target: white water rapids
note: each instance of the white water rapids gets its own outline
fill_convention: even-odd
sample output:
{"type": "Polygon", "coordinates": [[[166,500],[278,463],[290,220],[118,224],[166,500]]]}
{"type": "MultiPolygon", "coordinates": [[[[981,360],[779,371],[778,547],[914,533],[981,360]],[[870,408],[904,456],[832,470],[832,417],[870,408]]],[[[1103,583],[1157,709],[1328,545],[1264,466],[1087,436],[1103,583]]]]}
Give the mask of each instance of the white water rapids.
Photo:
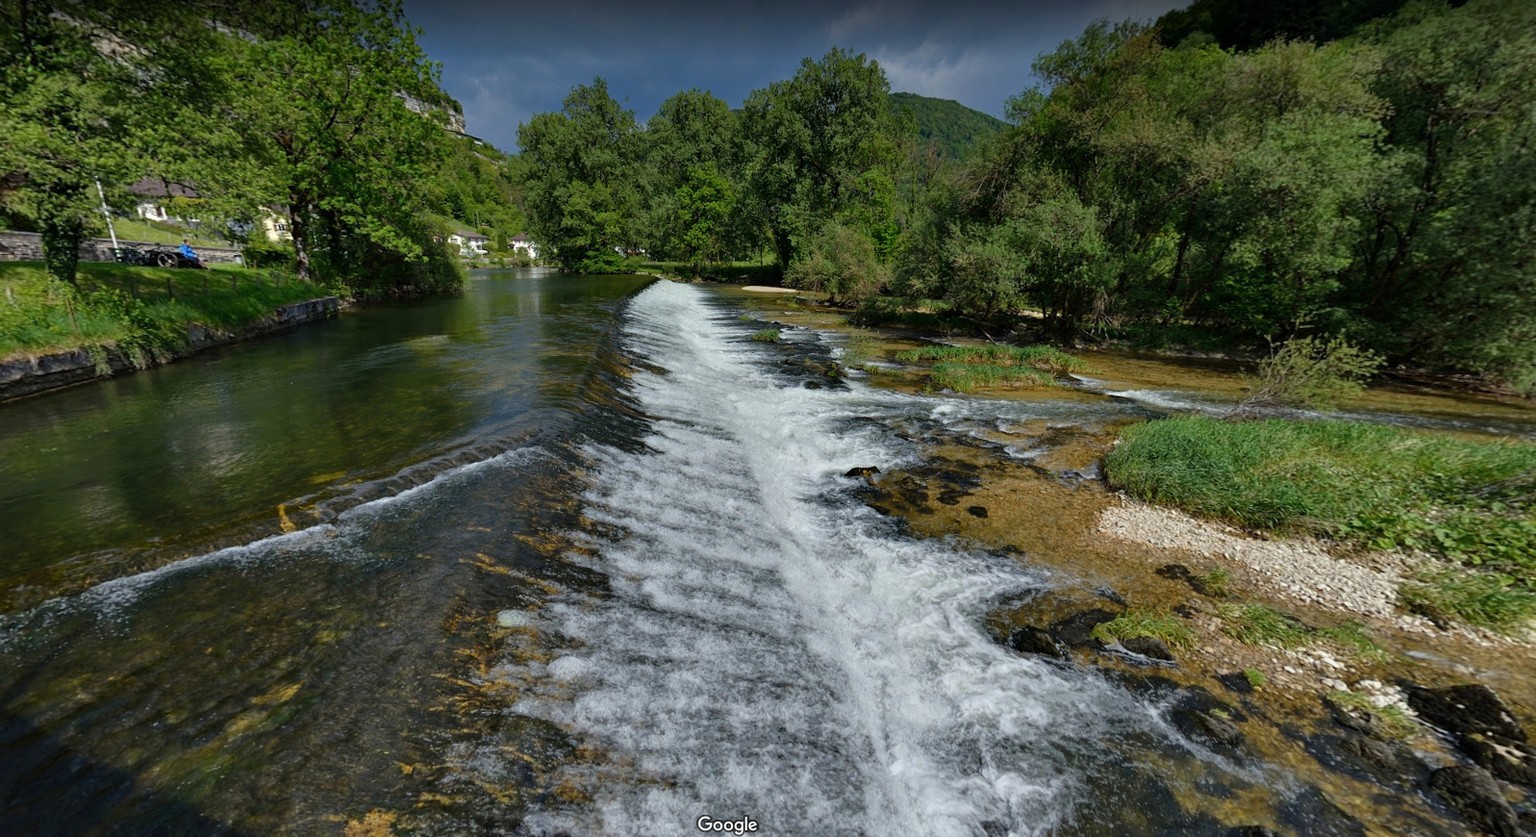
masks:
{"type": "Polygon", "coordinates": [[[612,597],[570,593],[536,615],[539,628],[577,641],[578,650],[517,674],[523,682],[543,683],[514,710],[551,720],[601,748],[630,772],[597,781],[597,810],[592,814],[538,813],[529,822],[535,831],[622,834],[697,833],[698,817],[756,820],[762,833],[919,835],[1020,834],[1050,831],[1080,802],[1081,781],[1119,735],[1161,727],[1149,709],[1091,673],[1026,658],[992,642],[982,625],[989,604],[1045,586],[1021,561],[945,541],[913,539],[848,495],[850,467],[898,463],[913,452],[883,425],[855,419],[933,410],[933,401],[870,390],[805,389],[769,371],[768,351],[695,287],[660,281],[633,300],[623,336],[627,354],[667,372],[636,371],[632,394],[652,421],[644,452],[590,447],[595,467],[584,513],[604,535],[590,540],[595,558],[576,558],[611,577],[612,597]]]}

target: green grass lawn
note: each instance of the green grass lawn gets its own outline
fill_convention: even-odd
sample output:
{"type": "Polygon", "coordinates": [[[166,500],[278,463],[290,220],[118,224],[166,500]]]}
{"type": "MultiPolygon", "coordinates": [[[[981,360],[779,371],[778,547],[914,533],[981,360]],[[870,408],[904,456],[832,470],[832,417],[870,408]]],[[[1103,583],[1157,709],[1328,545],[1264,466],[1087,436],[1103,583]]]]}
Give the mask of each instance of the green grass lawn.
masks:
{"type": "Polygon", "coordinates": [[[50,280],[40,263],[34,262],[0,262],[0,360],[92,346],[137,347],[141,350],[173,351],[185,342],[186,326],[195,323],[219,329],[235,329],[267,315],[281,305],[331,294],[329,290],[274,271],[219,265],[207,270],[124,266],[110,263],[81,263],[77,289],[50,280]]]}
{"type": "Polygon", "coordinates": [[[1479,570],[1476,582],[1458,570],[1427,580],[1410,595],[1479,624],[1508,625],[1536,615],[1536,444],[1501,440],[1476,441],[1380,425],[1278,420],[1233,423],[1202,417],[1184,417],[1149,422],[1128,428],[1105,462],[1111,484],[1143,500],[1175,506],[1198,515],[1265,531],[1320,534],[1363,547],[1420,551],[1479,570]]]}
{"type": "Polygon", "coordinates": [[[191,230],[170,224],[135,218],[113,218],[113,225],[118,239],[126,241],[138,241],[164,244],[179,245],[185,237],[193,247],[213,247],[230,248],[236,246],[226,239],[215,236],[210,237],[191,230]]]}

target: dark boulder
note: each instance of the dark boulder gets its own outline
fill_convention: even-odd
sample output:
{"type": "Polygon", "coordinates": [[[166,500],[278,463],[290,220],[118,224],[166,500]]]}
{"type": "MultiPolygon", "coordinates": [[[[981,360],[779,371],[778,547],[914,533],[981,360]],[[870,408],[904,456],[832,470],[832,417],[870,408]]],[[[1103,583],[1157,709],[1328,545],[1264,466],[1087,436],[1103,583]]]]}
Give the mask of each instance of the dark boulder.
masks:
{"type": "Polygon", "coordinates": [[[1391,777],[1400,777],[1409,773],[1409,764],[1405,762],[1401,748],[1369,736],[1355,732],[1347,732],[1339,740],[1339,750],[1363,762],[1368,766],[1391,777]]]}
{"type": "Polygon", "coordinates": [[[1279,837],[1279,834],[1272,829],[1261,825],[1246,825],[1232,828],[1228,833],[1231,837],[1279,837]]]}
{"type": "Polygon", "coordinates": [[[875,481],[875,476],[880,473],[880,469],[875,466],[865,466],[848,469],[843,475],[844,477],[857,478],[863,478],[868,484],[873,485],[875,481]]]}
{"type": "Polygon", "coordinates": [[[1525,743],[1489,734],[1471,733],[1458,736],[1458,748],[1476,764],[1489,770],[1495,777],[1536,788],[1536,749],[1525,743]]]}
{"type": "Polygon", "coordinates": [[[967,507],[967,512],[973,516],[984,519],[989,517],[989,513],[987,507],[976,505],[967,507]]]}
{"type": "Polygon", "coordinates": [[[1186,565],[1171,563],[1158,568],[1155,572],[1158,576],[1166,579],[1175,580],[1187,579],[1191,576],[1191,572],[1186,565]]]}
{"type": "Polygon", "coordinates": [[[1142,636],[1120,640],[1120,645],[1128,651],[1149,658],[1170,662],[1175,661],[1171,650],[1164,641],[1156,637],[1142,636]]]}
{"type": "Polygon", "coordinates": [[[1470,766],[1452,766],[1438,769],[1429,777],[1429,786],[1472,825],[1485,833],[1499,837],[1520,837],[1521,831],[1514,811],[1504,798],[1495,780],[1482,768],[1470,766]]]}
{"type": "Polygon", "coordinates": [[[1410,687],[1408,691],[1408,702],[1415,712],[1425,721],[1454,734],[1482,733],[1522,742],[1526,740],[1525,732],[1508,708],[1489,687],[1479,684],[1471,684],[1440,688],[1410,687]]]}
{"type": "Polygon", "coordinates": [[[1070,647],[1085,647],[1097,650],[1103,647],[1103,644],[1091,636],[1093,629],[1099,625],[1115,618],[1116,614],[1101,608],[1092,608],[1075,614],[1053,623],[1050,627],[1050,633],[1057,641],[1070,647]]]}
{"type": "Polygon", "coordinates": [[[1173,726],[1189,739],[1220,747],[1235,748],[1242,743],[1244,736],[1233,720],[1242,720],[1241,713],[1234,708],[1217,700],[1209,691],[1197,686],[1181,690],[1175,699],[1169,716],[1173,726]]]}
{"type": "Polygon", "coordinates": [[[1190,726],[1188,734],[1197,739],[1203,739],[1211,743],[1234,748],[1243,742],[1243,733],[1232,721],[1207,712],[1192,711],[1188,715],[1190,726]]]}
{"type": "Polygon", "coordinates": [[[1243,671],[1217,674],[1216,680],[1230,691],[1242,694],[1252,694],[1256,689],[1243,671]]]}
{"type": "Polygon", "coordinates": [[[1007,642],[1008,646],[1017,652],[1043,655],[1058,658],[1066,658],[1066,653],[1052,638],[1048,632],[1037,627],[1031,626],[1022,626],[1011,632],[1007,642]]]}

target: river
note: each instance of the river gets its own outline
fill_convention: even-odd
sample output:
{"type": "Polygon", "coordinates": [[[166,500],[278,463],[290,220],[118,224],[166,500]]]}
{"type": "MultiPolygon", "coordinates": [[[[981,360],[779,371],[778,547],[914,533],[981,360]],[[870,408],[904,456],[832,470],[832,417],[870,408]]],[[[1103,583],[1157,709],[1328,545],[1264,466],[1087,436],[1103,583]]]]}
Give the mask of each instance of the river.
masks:
{"type": "Polygon", "coordinates": [[[910,394],[809,375],[795,357],[829,358],[837,349],[814,331],[789,332],[790,346],[756,343],[738,300],[710,289],[630,277],[574,277],[526,269],[477,273],[464,296],[412,306],[380,307],[132,376],[0,408],[0,800],[4,833],[367,834],[372,833],[693,834],[700,817],[757,821],[759,833],[875,835],[1225,833],[1228,827],[1188,800],[1265,791],[1278,799],[1279,819],[1311,833],[1349,832],[1281,769],[1212,752],[1179,735],[1161,704],[1089,669],[1019,655],[998,644],[983,626],[989,610],[1048,591],[1057,581],[1023,555],[916,535],[863,503],[849,468],[915,464],[925,438],[1032,421],[1093,428],[1153,415],[1152,395],[1000,401],[910,394]]]}

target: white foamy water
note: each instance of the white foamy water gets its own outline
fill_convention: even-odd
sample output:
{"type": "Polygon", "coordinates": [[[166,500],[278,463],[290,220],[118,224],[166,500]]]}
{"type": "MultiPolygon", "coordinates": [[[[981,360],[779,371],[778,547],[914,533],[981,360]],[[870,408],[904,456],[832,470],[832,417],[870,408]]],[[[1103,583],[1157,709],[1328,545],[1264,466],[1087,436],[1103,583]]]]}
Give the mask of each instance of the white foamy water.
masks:
{"type": "Polygon", "coordinates": [[[635,298],[625,330],[626,350],[668,374],[635,373],[635,398],[654,421],[642,454],[593,447],[593,486],[583,510],[599,533],[590,564],[611,578],[611,598],[571,594],[541,611],[542,628],[578,641],[579,649],[519,676],[536,685],[515,711],[552,720],[605,751],[620,768],[596,779],[597,810],[590,814],[541,813],[529,822],[536,830],[638,834],[694,834],[699,816],[756,820],[762,833],[948,835],[1049,832],[1072,808],[1086,770],[1116,735],[1157,726],[1142,706],[1090,673],[1026,658],[993,643],[981,624],[989,605],[1045,585],[1018,560],[942,541],[915,540],[847,494],[849,467],[890,464],[912,454],[890,432],[860,416],[934,415],[934,401],[866,390],[807,390],[772,374],[771,350],[754,343],[696,287],[661,282],[635,298]]]}

